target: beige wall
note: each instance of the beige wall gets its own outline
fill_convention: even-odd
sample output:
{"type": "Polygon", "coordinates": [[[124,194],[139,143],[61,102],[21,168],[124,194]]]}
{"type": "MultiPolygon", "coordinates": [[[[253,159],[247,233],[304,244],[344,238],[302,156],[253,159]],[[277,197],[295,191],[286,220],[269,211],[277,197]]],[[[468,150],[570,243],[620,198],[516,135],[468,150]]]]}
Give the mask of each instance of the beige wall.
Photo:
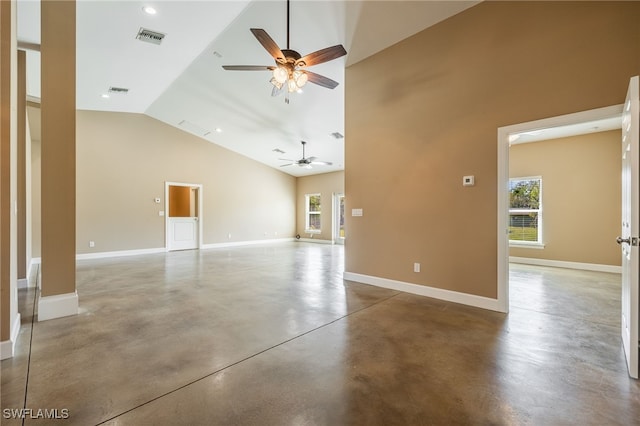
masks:
{"type": "Polygon", "coordinates": [[[630,77],[640,73],[640,2],[484,2],[346,69],[346,145],[345,182],[347,210],[363,208],[363,217],[347,216],[346,271],[396,280],[492,298],[497,298],[497,129],[502,126],[623,103],[630,77]],[[475,187],[462,187],[463,175],[476,175],[475,187]],[[414,261],[423,264],[421,273],[413,273],[414,261]]]}
{"type": "Polygon", "coordinates": [[[510,256],[619,266],[621,262],[620,250],[614,239],[620,233],[621,201],[621,168],[620,149],[621,131],[611,131],[539,142],[512,145],[509,151],[509,165],[510,177],[542,176],[543,230],[544,249],[510,247],[510,256]]]}
{"type": "Polygon", "coordinates": [[[83,253],[158,248],[164,246],[164,217],[159,217],[159,211],[164,209],[165,181],[203,185],[203,243],[207,244],[291,237],[295,236],[295,178],[141,114],[77,111],[77,252],[83,253]],[[162,204],[154,204],[155,197],[161,198],[162,204]],[[95,241],[95,248],[89,248],[88,241],[95,241]]]}
{"type": "Polygon", "coordinates": [[[310,238],[324,240],[333,240],[334,233],[332,220],[333,210],[333,194],[344,193],[344,171],[336,172],[307,176],[298,178],[297,189],[297,220],[296,233],[303,238],[310,238]],[[319,234],[311,234],[305,233],[305,200],[305,194],[321,193],[321,222],[322,232],[319,234]]]}

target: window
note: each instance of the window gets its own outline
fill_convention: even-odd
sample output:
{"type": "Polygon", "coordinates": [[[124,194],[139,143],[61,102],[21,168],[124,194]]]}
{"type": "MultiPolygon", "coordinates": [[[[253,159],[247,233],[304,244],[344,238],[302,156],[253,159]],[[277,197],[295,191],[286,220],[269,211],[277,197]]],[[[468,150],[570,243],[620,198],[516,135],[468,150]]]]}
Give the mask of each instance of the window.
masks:
{"type": "Polygon", "coordinates": [[[306,221],[305,228],[306,232],[313,233],[321,233],[321,198],[320,194],[305,194],[306,206],[306,221]]]}
{"type": "Polygon", "coordinates": [[[509,190],[510,188],[509,201],[509,240],[513,243],[532,245],[542,245],[542,208],[541,197],[542,177],[531,177],[529,178],[516,178],[510,179],[509,190]]]}

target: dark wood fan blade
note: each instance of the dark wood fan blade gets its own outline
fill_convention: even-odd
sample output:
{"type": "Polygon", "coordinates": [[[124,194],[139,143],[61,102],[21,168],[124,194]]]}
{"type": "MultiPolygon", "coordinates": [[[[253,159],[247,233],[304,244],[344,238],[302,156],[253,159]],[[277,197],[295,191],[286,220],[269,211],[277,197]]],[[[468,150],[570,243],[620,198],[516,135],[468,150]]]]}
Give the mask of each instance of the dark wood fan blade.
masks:
{"type": "Polygon", "coordinates": [[[296,65],[303,66],[303,61],[305,66],[311,66],[315,65],[336,59],[342,56],[346,55],[346,51],[342,45],[337,45],[322,49],[304,56],[297,61],[296,60],[296,65]]]}
{"type": "Polygon", "coordinates": [[[289,166],[295,164],[293,163],[288,163],[290,164],[286,164],[279,166],[282,167],[289,166]]]}
{"type": "Polygon", "coordinates": [[[261,44],[269,53],[276,60],[280,59],[284,59],[284,55],[281,50],[272,38],[268,34],[265,30],[261,29],[251,28],[250,30],[261,44]]]}
{"type": "Polygon", "coordinates": [[[333,80],[318,74],[305,70],[308,77],[308,82],[310,82],[326,88],[333,89],[338,86],[339,83],[333,80]]]}
{"type": "Polygon", "coordinates": [[[276,67],[272,66],[267,66],[245,65],[222,65],[223,69],[228,70],[250,71],[261,71],[272,70],[276,67]]]}

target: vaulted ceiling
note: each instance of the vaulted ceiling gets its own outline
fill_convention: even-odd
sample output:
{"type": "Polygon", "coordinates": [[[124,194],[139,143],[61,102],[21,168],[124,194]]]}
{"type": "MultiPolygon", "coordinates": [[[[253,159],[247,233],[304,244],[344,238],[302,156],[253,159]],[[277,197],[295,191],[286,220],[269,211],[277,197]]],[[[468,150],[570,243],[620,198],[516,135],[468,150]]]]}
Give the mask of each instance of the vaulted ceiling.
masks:
{"type": "MultiPolygon", "coordinates": [[[[290,48],[304,54],[341,43],[348,51],[347,56],[312,67],[313,71],[337,81],[339,85],[332,90],[308,83],[301,94],[292,93],[287,105],[283,96],[271,97],[270,72],[224,71],[222,65],[273,65],[274,61],[248,29],[264,28],[281,48],[286,48],[286,0],[174,1],[170,0],[128,1],[77,0],[77,109],[142,113],[295,176],[343,170],[345,134],[344,121],[345,68],[432,25],[475,5],[478,1],[400,1],[329,0],[319,1],[293,0],[290,4],[290,48]],[[312,169],[295,166],[280,167],[286,163],[278,158],[300,159],[302,155],[300,140],[308,141],[306,154],[334,164],[330,166],[316,166],[312,169]],[[140,41],[136,37],[141,28],[166,34],[160,46],[140,41]],[[127,88],[128,94],[108,93],[110,87],[127,88]],[[143,11],[144,6],[152,6],[156,12],[153,16],[143,11]],[[334,133],[343,134],[344,139],[335,139],[334,133]]],[[[38,0],[18,0],[18,40],[24,45],[40,43],[40,13],[38,0]]],[[[29,49],[27,56],[29,97],[37,100],[40,96],[40,60],[38,51],[29,49]]]]}

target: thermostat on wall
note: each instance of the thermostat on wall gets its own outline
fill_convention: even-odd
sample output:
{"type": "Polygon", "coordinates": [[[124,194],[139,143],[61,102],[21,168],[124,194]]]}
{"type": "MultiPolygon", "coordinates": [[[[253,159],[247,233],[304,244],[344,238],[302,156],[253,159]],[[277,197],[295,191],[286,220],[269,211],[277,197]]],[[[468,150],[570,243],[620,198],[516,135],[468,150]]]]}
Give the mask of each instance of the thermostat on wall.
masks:
{"type": "Polygon", "coordinates": [[[463,186],[474,186],[475,182],[475,180],[474,176],[463,176],[463,186]]]}

